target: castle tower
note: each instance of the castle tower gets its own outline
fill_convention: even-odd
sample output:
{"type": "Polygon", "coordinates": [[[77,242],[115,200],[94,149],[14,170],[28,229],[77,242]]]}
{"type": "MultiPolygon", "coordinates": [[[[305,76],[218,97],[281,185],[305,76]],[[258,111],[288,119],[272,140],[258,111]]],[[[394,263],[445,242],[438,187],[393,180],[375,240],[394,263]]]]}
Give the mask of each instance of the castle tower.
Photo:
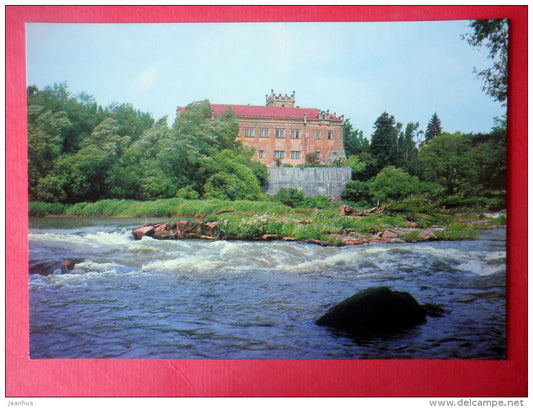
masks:
{"type": "Polygon", "coordinates": [[[266,106],[289,107],[294,107],[295,103],[295,91],[290,95],[284,94],[286,95],[278,94],[279,95],[274,94],[274,90],[271,90],[271,94],[266,96],[266,106]]]}

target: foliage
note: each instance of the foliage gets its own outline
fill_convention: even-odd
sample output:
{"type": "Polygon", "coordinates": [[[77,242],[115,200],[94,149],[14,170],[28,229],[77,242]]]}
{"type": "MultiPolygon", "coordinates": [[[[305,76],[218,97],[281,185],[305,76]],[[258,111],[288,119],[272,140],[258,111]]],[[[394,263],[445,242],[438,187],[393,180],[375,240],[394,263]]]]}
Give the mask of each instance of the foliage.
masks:
{"type": "Polygon", "coordinates": [[[304,194],[299,191],[298,189],[294,188],[284,189],[286,188],[282,188],[275,195],[276,199],[285,205],[292,207],[298,207],[303,205],[305,198],[304,194]]]}
{"type": "Polygon", "coordinates": [[[362,201],[366,201],[370,199],[370,190],[369,181],[364,181],[357,180],[353,181],[349,181],[341,194],[341,199],[356,203],[362,201]]]}
{"type": "Polygon", "coordinates": [[[460,185],[468,182],[468,176],[471,169],[469,161],[465,159],[465,155],[468,151],[469,140],[461,134],[457,132],[453,134],[444,133],[430,140],[423,148],[418,156],[417,163],[417,171],[421,178],[428,181],[438,183],[445,188],[445,193],[449,195],[453,194],[460,185]]]}
{"type": "Polygon", "coordinates": [[[207,179],[204,188],[206,198],[214,198],[236,200],[244,199],[251,200],[257,199],[258,195],[261,191],[261,186],[251,167],[251,157],[243,150],[234,151],[228,150],[223,150],[201,161],[202,165],[202,171],[207,179]]]}
{"type": "Polygon", "coordinates": [[[201,196],[238,199],[257,198],[268,178],[266,166],[252,160],[252,152],[238,142],[238,124],[231,109],[213,119],[210,101],[192,102],[177,118],[172,128],[168,126],[166,116],[156,121],[148,114],[135,109],[131,104],[114,103],[107,107],[101,107],[89,96],[84,94],[74,97],[69,93],[66,82],[39,90],[36,86],[28,86],[28,116],[29,194],[30,200],[68,203],[87,202],[116,198],[150,200],[174,197],[180,190],[180,196],[192,198],[201,196]],[[214,164],[220,159],[219,166],[214,164]]]}
{"type": "Polygon", "coordinates": [[[190,186],[185,186],[178,190],[176,197],[180,198],[189,199],[198,199],[199,197],[199,193],[190,186]]]}
{"type": "MultiPolygon", "coordinates": [[[[173,211],[164,204],[149,204],[153,201],[170,199],[195,201],[199,198],[223,200],[258,200],[306,212],[333,207],[328,197],[306,197],[297,190],[280,191],[274,198],[261,193],[269,178],[266,166],[252,159],[253,152],[238,141],[238,123],[231,109],[215,118],[208,100],[190,103],[169,128],[166,117],[157,120],[126,103],[103,107],[87,94],[71,95],[65,82],[40,89],[33,85],[27,88],[28,116],[28,191],[30,201],[65,204],[69,211],[78,211],[77,202],[91,214],[102,210],[89,207],[90,203],[102,201],[116,206],[115,200],[125,200],[120,207],[136,214],[166,214],[173,211]],[[128,200],[143,200],[137,201],[129,208],[128,200]]],[[[432,119],[438,131],[427,142],[417,148],[417,143],[422,133],[417,122],[408,122],[405,128],[385,111],[375,122],[371,142],[347,120],[344,124],[346,159],[342,164],[352,167],[352,179],[341,197],[363,208],[378,200],[390,202],[423,195],[446,207],[505,208],[506,194],[506,118],[499,118],[489,134],[440,133],[440,122],[435,114],[432,119]]],[[[316,154],[309,154],[303,166],[319,166],[316,154]]]]}
{"type": "Polygon", "coordinates": [[[359,155],[351,155],[350,157],[349,155],[347,159],[343,165],[351,167],[352,171],[352,177],[356,179],[358,175],[364,173],[365,170],[368,164],[364,162],[359,155]]]}
{"type": "Polygon", "coordinates": [[[422,131],[418,129],[419,123],[409,122],[404,130],[399,132],[398,139],[398,166],[405,168],[409,168],[412,164],[415,159],[418,152],[416,148],[416,141],[422,132],[422,131]]]}
{"type": "Polygon", "coordinates": [[[317,196],[305,197],[304,200],[302,207],[309,208],[321,209],[325,209],[329,208],[336,207],[327,196],[321,195],[317,196]]]}
{"type": "Polygon", "coordinates": [[[30,201],[28,207],[28,213],[30,217],[40,217],[48,215],[60,215],[64,214],[65,210],[65,205],[60,203],[50,203],[46,202],[30,201]]]}
{"type": "Polygon", "coordinates": [[[438,190],[438,186],[431,183],[421,182],[416,176],[412,176],[405,171],[394,166],[390,166],[383,169],[373,179],[366,181],[361,181],[357,180],[348,182],[346,188],[341,194],[341,198],[348,201],[356,203],[369,201],[374,202],[391,202],[401,200],[416,194],[424,194],[433,193],[438,190]]]}
{"type": "Polygon", "coordinates": [[[434,191],[437,187],[433,184],[420,182],[418,178],[410,175],[401,169],[391,166],[383,169],[369,184],[369,193],[375,201],[379,200],[383,202],[392,201],[402,199],[414,194],[426,193],[434,191]]]}
{"type": "Polygon", "coordinates": [[[509,31],[508,19],[489,19],[487,20],[475,20],[470,23],[471,32],[464,36],[470,45],[479,48],[486,46],[489,52],[489,58],[492,62],[492,67],[486,68],[480,71],[474,71],[483,81],[483,91],[500,103],[505,106],[507,102],[508,51],[509,31]]]}
{"type": "Polygon", "coordinates": [[[344,147],[346,156],[355,155],[360,154],[358,153],[368,152],[370,148],[370,143],[368,139],[363,136],[363,131],[358,129],[353,129],[353,125],[351,123],[349,119],[344,121],[343,125],[344,139],[344,147]]]}
{"type": "Polygon", "coordinates": [[[305,159],[305,163],[310,164],[319,164],[320,162],[317,152],[309,152],[308,154],[307,152],[305,159]]]}
{"type": "Polygon", "coordinates": [[[372,136],[370,147],[370,152],[374,158],[379,162],[379,169],[389,166],[397,165],[399,156],[398,151],[398,130],[394,116],[390,115],[385,111],[374,123],[374,132],[372,136]]]}
{"type": "Polygon", "coordinates": [[[425,142],[427,142],[435,137],[440,135],[442,132],[442,128],[440,119],[438,117],[436,112],[435,112],[428,123],[425,134],[425,142]]]}

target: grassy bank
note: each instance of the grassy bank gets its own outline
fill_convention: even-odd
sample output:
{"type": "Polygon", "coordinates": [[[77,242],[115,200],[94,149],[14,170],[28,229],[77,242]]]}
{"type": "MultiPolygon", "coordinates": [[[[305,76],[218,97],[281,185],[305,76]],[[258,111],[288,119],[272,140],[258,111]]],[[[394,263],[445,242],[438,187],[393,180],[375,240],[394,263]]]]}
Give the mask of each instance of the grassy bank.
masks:
{"type": "Polygon", "coordinates": [[[29,216],[70,216],[143,217],[202,218],[206,221],[218,221],[218,235],[227,239],[241,239],[246,240],[261,239],[267,236],[273,239],[316,240],[329,245],[343,245],[348,241],[378,239],[384,231],[394,232],[396,240],[415,241],[423,239],[418,235],[421,230],[429,230],[434,234],[433,239],[449,240],[474,239],[479,228],[486,228],[496,224],[505,224],[505,218],[490,219],[478,214],[458,215],[431,208],[401,210],[398,205],[389,208],[378,214],[348,216],[341,213],[335,203],[323,208],[291,207],[278,201],[236,201],[214,200],[188,200],[176,198],[170,199],[144,202],[131,200],[103,200],[92,203],[79,203],[71,205],[52,203],[29,202],[29,216]]]}

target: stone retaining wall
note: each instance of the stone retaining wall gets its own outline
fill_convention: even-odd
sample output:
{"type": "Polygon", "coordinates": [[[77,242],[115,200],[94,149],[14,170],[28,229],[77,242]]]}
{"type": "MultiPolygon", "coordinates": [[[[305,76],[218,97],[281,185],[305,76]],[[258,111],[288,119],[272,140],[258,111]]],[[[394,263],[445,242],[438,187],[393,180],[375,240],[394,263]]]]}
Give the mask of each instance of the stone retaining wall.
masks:
{"type": "Polygon", "coordinates": [[[269,176],[269,180],[265,190],[267,194],[275,195],[281,188],[296,188],[307,196],[313,196],[324,195],[334,199],[340,198],[340,194],[345,188],[347,182],[351,180],[351,167],[273,167],[268,168],[269,176]]]}

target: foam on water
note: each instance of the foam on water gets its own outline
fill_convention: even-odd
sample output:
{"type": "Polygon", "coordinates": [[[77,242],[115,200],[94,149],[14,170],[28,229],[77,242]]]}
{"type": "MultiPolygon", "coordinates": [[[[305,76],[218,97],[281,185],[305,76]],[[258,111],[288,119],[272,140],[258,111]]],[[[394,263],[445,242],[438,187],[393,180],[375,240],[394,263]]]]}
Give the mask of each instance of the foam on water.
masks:
{"type": "Polygon", "coordinates": [[[144,265],[140,268],[144,271],[155,272],[175,272],[183,274],[206,273],[211,273],[223,268],[228,265],[223,262],[212,259],[208,259],[203,257],[187,257],[185,258],[180,258],[154,261],[144,265]]]}
{"type": "Polygon", "coordinates": [[[32,230],[30,234],[30,258],[35,264],[58,265],[65,259],[83,259],[65,274],[42,275],[30,274],[30,358],[226,358],[337,358],[501,358],[505,349],[505,247],[502,233],[492,232],[486,241],[458,242],[429,242],[413,244],[380,244],[335,248],[297,242],[178,240],[133,239],[130,229],[106,225],[100,227],[32,230]],[[385,285],[412,293],[420,302],[435,302],[451,312],[440,319],[431,319],[405,337],[375,339],[367,345],[335,335],[314,324],[315,319],[332,305],[364,288],[385,285]]]}

